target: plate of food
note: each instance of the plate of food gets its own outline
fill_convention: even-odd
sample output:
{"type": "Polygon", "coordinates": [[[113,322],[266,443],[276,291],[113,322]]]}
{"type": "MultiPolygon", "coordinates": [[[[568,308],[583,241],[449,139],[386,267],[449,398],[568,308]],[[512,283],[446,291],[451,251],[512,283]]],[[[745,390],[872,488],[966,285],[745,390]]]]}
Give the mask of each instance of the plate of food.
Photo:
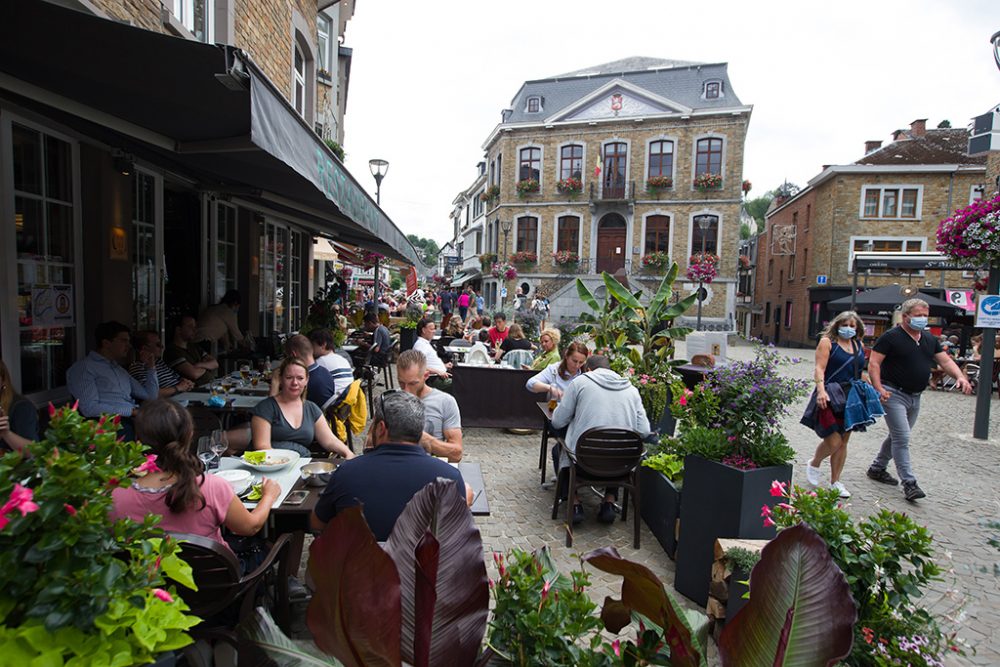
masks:
{"type": "Polygon", "coordinates": [[[271,450],[248,451],[243,454],[241,461],[244,465],[254,470],[261,472],[273,472],[281,470],[299,461],[300,457],[299,453],[293,450],[277,449],[269,449],[271,450]]]}

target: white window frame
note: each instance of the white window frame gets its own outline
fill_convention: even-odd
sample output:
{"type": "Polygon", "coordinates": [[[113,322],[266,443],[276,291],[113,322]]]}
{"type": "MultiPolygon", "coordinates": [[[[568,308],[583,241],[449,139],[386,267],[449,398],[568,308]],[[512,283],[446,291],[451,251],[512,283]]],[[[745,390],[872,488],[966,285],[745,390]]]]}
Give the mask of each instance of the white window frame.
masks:
{"type": "MultiPolygon", "coordinates": [[[[688,250],[684,262],[696,252],[701,252],[701,247],[693,248],[693,231],[695,227],[695,218],[704,215],[709,215],[714,216],[718,219],[716,239],[716,247],[715,254],[720,257],[723,257],[722,236],[722,232],[724,221],[724,217],[721,211],[706,209],[689,214],[687,244],[688,250]]],[[[707,249],[706,252],[711,252],[707,249]]]]}
{"type": "Polygon", "coordinates": [[[239,283],[239,208],[232,204],[217,200],[212,208],[210,238],[208,270],[209,274],[209,303],[218,303],[224,295],[226,290],[219,290],[216,280],[217,276],[218,250],[220,244],[227,246],[232,253],[234,289],[238,289],[239,283]],[[234,217],[233,231],[236,236],[230,241],[220,241],[219,226],[220,216],[218,212],[222,209],[230,209],[234,217]]]}
{"type": "Polygon", "coordinates": [[[293,47],[292,71],[293,77],[292,102],[293,109],[302,117],[305,118],[307,102],[306,74],[308,66],[304,51],[296,41],[293,47]],[[301,73],[296,66],[296,56],[302,61],[302,68],[301,73]],[[296,94],[301,86],[301,108],[299,108],[298,103],[299,96],[296,94]]]}
{"type": "MultiPolygon", "coordinates": [[[[195,3],[199,0],[172,0],[172,13],[186,30],[196,39],[194,20],[194,9],[195,3]]],[[[205,39],[200,41],[210,44],[214,43],[215,29],[215,0],[202,0],[205,6],[204,11],[206,19],[205,22],[205,39]]]]}
{"type": "Polygon", "coordinates": [[[911,184],[866,184],[862,186],[860,197],[858,214],[860,220],[888,220],[919,221],[922,217],[923,185],[911,184]],[[889,217],[881,215],[884,202],[883,194],[885,190],[898,190],[897,215],[889,217]],[[914,217],[903,217],[899,215],[902,210],[904,190],[917,190],[917,197],[914,217]],[[879,191],[878,202],[878,209],[875,216],[865,216],[865,204],[868,191],[879,191]]]}
{"type": "Polygon", "coordinates": [[[317,22],[316,26],[317,34],[317,61],[316,66],[317,76],[320,77],[320,71],[325,69],[331,79],[333,78],[333,57],[332,44],[337,41],[334,36],[333,27],[334,26],[333,19],[324,12],[320,12],[317,16],[317,22]],[[324,22],[327,25],[325,43],[322,35],[321,26],[324,22]]]}
{"type": "Polygon", "coordinates": [[[558,252],[558,244],[559,220],[563,217],[573,217],[577,218],[579,223],[578,234],[578,244],[577,252],[578,256],[582,261],[583,257],[582,253],[584,230],[584,222],[583,217],[579,211],[575,211],[571,209],[555,213],[552,223],[552,253],[558,252]]]}
{"type": "MultiPolygon", "coordinates": [[[[132,253],[132,271],[136,272],[135,259],[138,253],[138,238],[135,230],[138,225],[145,225],[153,227],[156,282],[154,305],[157,313],[155,330],[163,331],[165,315],[164,292],[164,278],[165,274],[164,259],[164,240],[163,235],[164,229],[163,206],[163,179],[162,175],[146,168],[136,166],[133,181],[140,176],[153,179],[154,195],[154,218],[152,222],[136,220],[133,212],[130,232],[132,236],[130,243],[132,253]]],[[[133,316],[138,315],[138,310],[133,303],[133,316]]],[[[136,277],[133,272],[133,288],[136,277]]]]}
{"type": "Polygon", "coordinates": [[[702,98],[707,100],[712,99],[723,99],[725,96],[723,81],[715,78],[706,80],[703,87],[702,98]],[[708,89],[711,84],[718,84],[718,95],[714,97],[708,97],[708,89]]]}
{"type": "MultiPolygon", "coordinates": [[[[927,237],[917,236],[866,235],[852,235],[849,242],[847,261],[847,273],[850,274],[855,252],[855,246],[857,241],[871,242],[884,241],[903,241],[903,250],[891,252],[925,252],[928,242],[927,237]],[[918,243],[920,248],[912,250],[907,249],[910,243],[918,243]]],[[[871,271],[870,275],[876,276],[893,275],[888,272],[881,272],[871,271]]],[[[923,276],[925,271],[913,271],[911,275],[923,276]]],[[[871,252],[878,252],[874,250],[871,252]]]]}
{"type": "Polygon", "coordinates": [[[969,204],[971,205],[977,201],[985,198],[986,194],[986,186],[983,184],[975,184],[970,187],[970,191],[969,204]]]}
{"type": "Polygon", "coordinates": [[[532,113],[532,114],[544,112],[544,109],[542,97],[537,95],[531,95],[526,98],[525,103],[525,113],[532,113]],[[532,101],[537,101],[538,105],[538,109],[535,111],[531,111],[530,106],[532,101]]]}

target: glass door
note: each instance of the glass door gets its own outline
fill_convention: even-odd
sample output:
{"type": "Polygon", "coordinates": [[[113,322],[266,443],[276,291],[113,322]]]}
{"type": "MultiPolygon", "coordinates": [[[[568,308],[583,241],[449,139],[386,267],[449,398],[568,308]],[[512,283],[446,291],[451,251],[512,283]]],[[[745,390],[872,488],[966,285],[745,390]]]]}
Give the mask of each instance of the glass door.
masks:
{"type": "Polygon", "coordinates": [[[133,244],[132,291],[134,308],[133,329],[161,331],[163,326],[163,232],[162,209],[162,180],[156,175],[136,169],[133,178],[133,215],[132,222],[133,244]]]}
{"type": "Polygon", "coordinates": [[[623,142],[613,142],[604,146],[604,165],[605,171],[603,185],[603,199],[624,199],[626,188],[627,145],[623,142]]]}

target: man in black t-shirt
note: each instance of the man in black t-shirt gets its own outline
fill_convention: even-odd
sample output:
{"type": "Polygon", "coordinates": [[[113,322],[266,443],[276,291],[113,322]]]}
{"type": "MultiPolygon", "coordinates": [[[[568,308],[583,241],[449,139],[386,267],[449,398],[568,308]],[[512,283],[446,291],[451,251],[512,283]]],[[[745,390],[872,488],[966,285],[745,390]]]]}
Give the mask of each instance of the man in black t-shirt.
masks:
{"type": "Polygon", "coordinates": [[[902,480],[905,499],[912,501],[925,497],[910,467],[909,446],[910,434],[919,414],[921,392],[927,387],[932,364],[936,362],[944,372],[956,379],[958,388],[968,395],[972,387],[965,376],[935,337],[926,331],[929,312],[928,304],[923,299],[909,299],[901,305],[902,323],[886,332],[876,341],[869,362],[869,373],[872,384],[885,405],[885,420],[890,432],[867,472],[867,477],[883,483],[894,485],[900,483],[885,470],[891,457],[902,480]]]}
{"type": "Polygon", "coordinates": [[[466,495],[467,503],[471,504],[472,496],[458,469],[428,454],[419,443],[424,431],[424,406],[417,397],[402,391],[394,390],[385,393],[375,400],[372,426],[375,449],[365,455],[342,463],[334,473],[319,499],[311,518],[311,528],[319,533],[341,510],[362,503],[365,518],[377,541],[387,541],[398,518],[411,498],[425,486],[441,478],[454,480],[466,495]]]}

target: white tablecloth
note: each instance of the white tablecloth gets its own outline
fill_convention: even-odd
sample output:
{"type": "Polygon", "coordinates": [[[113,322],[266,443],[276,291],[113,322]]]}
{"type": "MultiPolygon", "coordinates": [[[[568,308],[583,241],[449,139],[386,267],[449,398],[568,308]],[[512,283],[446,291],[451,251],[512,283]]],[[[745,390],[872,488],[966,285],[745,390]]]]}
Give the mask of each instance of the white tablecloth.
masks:
{"type": "MultiPolygon", "coordinates": [[[[232,401],[231,407],[235,409],[244,409],[249,410],[253,408],[260,402],[266,398],[266,396],[244,396],[231,393],[230,398],[232,401]]],[[[193,402],[197,402],[207,406],[210,395],[205,393],[197,392],[184,392],[170,398],[184,405],[187,405],[193,402]]]]}
{"type": "MultiPolygon", "coordinates": [[[[222,457],[220,464],[220,470],[237,469],[247,470],[255,476],[266,477],[278,483],[281,488],[281,492],[272,508],[279,507],[300,477],[300,468],[312,461],[309,457],[303,457],[297,462],[279,471],[271,472],[260,472],[242,464],[241,458],[235,457],[222,457]]],[[[256,506],[257,502],[243,502],[248,509],[256,506]]]]}

